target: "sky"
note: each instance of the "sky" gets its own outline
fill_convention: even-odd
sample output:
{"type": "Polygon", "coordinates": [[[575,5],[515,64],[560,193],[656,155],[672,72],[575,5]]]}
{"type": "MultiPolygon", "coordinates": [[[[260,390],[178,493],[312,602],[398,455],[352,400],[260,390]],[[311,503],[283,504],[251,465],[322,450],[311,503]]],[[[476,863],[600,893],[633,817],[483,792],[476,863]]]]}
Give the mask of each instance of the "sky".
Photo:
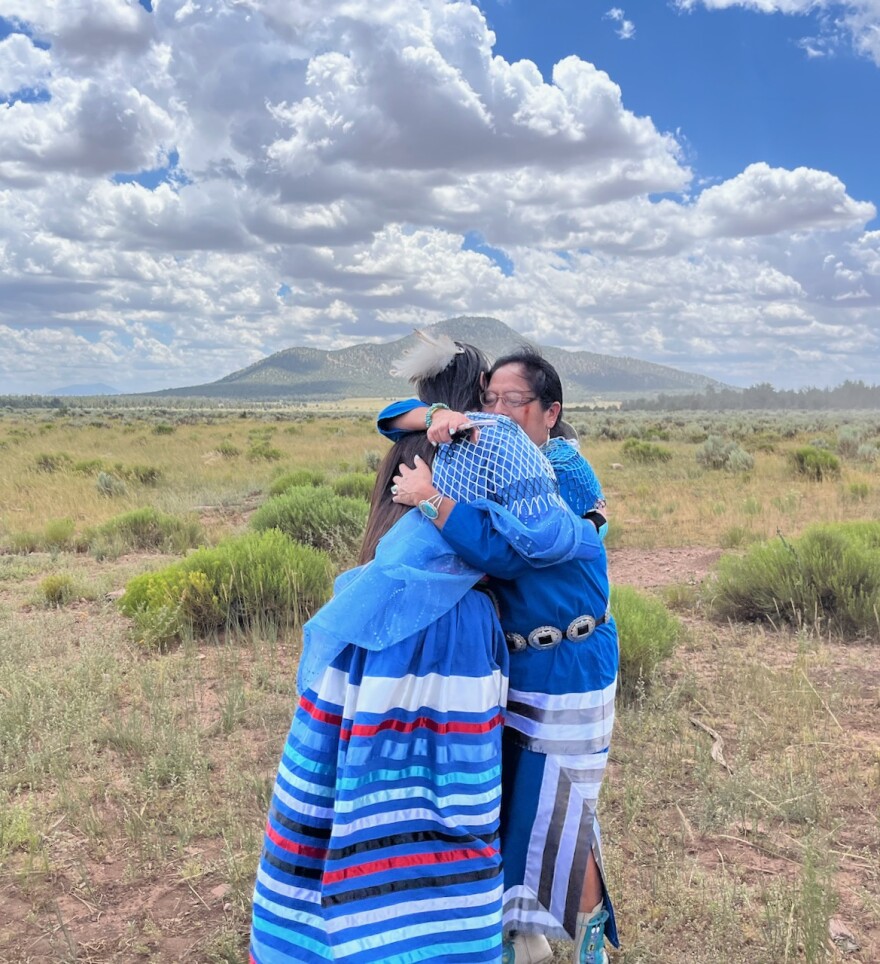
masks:
{"type": "Polygon", "coordinates": [[[880,0],[631,0],[622,4],[579,0],[0,0],[0,394],[42,392],[70,384],[103,383],[130,392],[210,382],[287,347],[329,348],[400,338],[416,327],[464,314],[493,316],[542,344],[634,357],[745,386],[767,381],[779,388],[830,387],[852,378],[880,384],[880,0]]]}

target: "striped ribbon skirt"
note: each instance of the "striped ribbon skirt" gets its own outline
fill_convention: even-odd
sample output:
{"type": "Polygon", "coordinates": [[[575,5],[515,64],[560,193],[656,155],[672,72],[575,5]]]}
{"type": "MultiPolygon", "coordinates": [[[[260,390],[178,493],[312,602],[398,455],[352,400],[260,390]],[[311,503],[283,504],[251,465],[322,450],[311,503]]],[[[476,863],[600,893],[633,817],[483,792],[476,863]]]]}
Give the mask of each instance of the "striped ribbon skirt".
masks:
{"type": "Polygon", "coordinates": [[[334,961],[352,964],[414,964],[423,960],[458,964],[500,961],[503,882],[498,842],[499,825],[502,711],[506,694],[506,646],[489,599],[473,591],[429,629],[380,653],[349,646],[300,699],[279,765],[255,887],[250,952],[251,964],[334,961]]]}
{"type": "MultiPolygon", "coordinates": [[[[503,798],[501,828],[505,882],[503,930],[541,933],[552,939],[573,939],[588,859],[592,852],[604,883],[597,804],[608,755],[613,722],[616,680],[601,690],[557,695],[510,690],[503,754],[503,798]]],[[[612,904],[606,890],[605,901],[609,916],[605,934],[616,947],[618,940],[612,904]]]]}

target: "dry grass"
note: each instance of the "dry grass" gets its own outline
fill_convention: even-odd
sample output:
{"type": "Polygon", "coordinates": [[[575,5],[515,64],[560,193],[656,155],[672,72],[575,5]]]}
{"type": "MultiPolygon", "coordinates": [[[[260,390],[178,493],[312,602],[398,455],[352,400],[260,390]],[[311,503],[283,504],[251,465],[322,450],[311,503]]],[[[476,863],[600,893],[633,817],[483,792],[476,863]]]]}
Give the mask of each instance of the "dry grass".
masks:
{"type": "MultiPolygon", "coordinates": [[[[103,560],[59,551],[0,556],[0,959],[21,962],[244,962],[250,897],[271,783],[292,710],[297,634],[280,637],[269,627],[242,636],[192,640],[165,655],[147,655],[132,644],[130,627],[107,598],[134,574],[156,568],[171,557],[141,554],[103,560]],[[59,609],[36,604],[42,579],[67,572],[90,591],[59,609]]],[[[619,714],[602,808],[607,866],[625,942],[616,962],[831,961],[826,938],[831,911],[848,926],[861,948],[845,955],[848,961],[880,961],[880,751],[875,720],[880,706],[880,646],[709,623],[684,590],[674,595],[690,630],[659,686],[619,714]],[[711,757],[712,740],[693,718],[721,735],[730,772],[711,757]]],[[[178,424],[170,434],[155,435],[154,420],[127,417],[99,427],[72,419],[4,418],[0,429],[0,548],[17,532],[42,529],[48,519],[72,518],[80,530],[140,504],[180,513],[196,509],[215,537],[238,530],[277,474],[306,466],[337,475],[362,467],[367,451],[384,450],[366,422],[338,418],[271,422],[236,415],[212,423],[178,424]],[[129,484],[124,497],[99,497],[92,478],[65,470],[47,473],[33,467],[38,454],[62,452],[79,459],[155,466],[163,473],[158,485],[129,484]],[[253,439],[267,428],[284,457],[276,462],[247,460],[253,439]],[[229,458],[217,453],[224,440],[241,452],[229,458]]],[[[841,482],[804,483],[790,477],[783,450],[757,454],[755,471],[745,479],[699,470],[692,445],[672,441],[673,460],[659,468],[626,465],[619,442],[589,441],[587,447],[609,496],[618,545],[640,548],[649,560],[652,546],[721,546],[738,525],[747,535],[796,534],[813,521],[880,516],[880,479],[868,469],[847,463],[841,482]],[[851,483],[866,483],[865,497],[849,497],[851,483]]]]}
{"type": "Polygon", "coordinates": [[[149,504],[163,511],[179,513],[203,506],[221,506],[246,502],[249,495],[263,491],[277,475],[292,468],[307,467],[339,474],[365,468],[364,453],[382,447],[366,419],[304,419],[279,422],[229,416],[209,423],[176,425],[170,434],[155,435],[156,421],[134,416],[112,422],[39,416],[30,419],[19,416],[0,419],[0,443],[4,443],[0,463],[0,547],[15,532],[39,530],[48,520],[70,518],[80,527],[101,522],[126,510],[149,504]],[[138,467],[151,467],[162,473],[158,484],[146,484],[125,478],[125,494],[109,497],[98,492],[95,471],[85,471],[85,463],[99,463],[115,476],[138,467]],[[70,458],[53,472],[39,469],[41,454],[70,458]],[[254,444],[264,440],[281,454],[274,461],[260,457],[254,444]],[[240,450],[234,457],[224,457],[219,451],[225,442],[240,450]]]}
{"type": "Polygon", "coordinates": [[[602,482],[611,511],[613,545],[651,547],[686,545],[705,545],[735,548],[774,536],[779,530],[792,537],[815,521],[841,521],[880,517],[880,475],[873,467],[852,463],[846,464],[841,479],[810,482],[793,475],[786,455],[797,443],[782,445],[773,453],[755,453],[755,470],[744,475],[701,469],[695,460],[696,445],[664,443],[674,452],[672,462],[660,465],[628,464],[619,443],[589,441],[584,448],[602,482]],[[864,499],[860,493],[862,484],[868,488],[864,499]],[[619,469],[610,469],[613,462],[623,466],[619,469]]]}

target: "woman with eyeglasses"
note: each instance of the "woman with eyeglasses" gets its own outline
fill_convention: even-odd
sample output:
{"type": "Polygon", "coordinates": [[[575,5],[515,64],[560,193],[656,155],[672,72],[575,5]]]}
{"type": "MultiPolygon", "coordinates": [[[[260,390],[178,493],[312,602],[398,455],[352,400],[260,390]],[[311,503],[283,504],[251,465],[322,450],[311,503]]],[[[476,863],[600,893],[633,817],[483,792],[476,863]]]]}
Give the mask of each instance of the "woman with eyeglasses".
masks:
{"type": "MultiPolygon", "coordinates": [[[[483,431],[478,444],[458,443],[431,447],[423,433],[397,443],[379,468],[359,567],[338,577],[334,596],[305,626],[298,676],[299,700],[277,773],[254,893],[250,954],[252,964],[314,964],[408,964],[428,960],[442,964],[497,964],[502,958],[503,871],[499,843],[502,736],[509,653],[492,597],[476,588],[484,572],[466,563],[441,536],[431,520],[452,515],[452,523],[495,543],[496,568],[502,575],[564,560],[575,569],[604,553],[594,527],[574,517],[560,500],[549,463],[516,424],[503,416],[474,414],[483,431]],[[433,461],[437,492],[415,511],[393,499],[400,462],[413,460],[419,452],[424,466],[433,461]]],[[[424,397],[471,408],[489,364],[478,350],[447,340],[428,341],[407,360],[408,371],[424,397]]]]}
{"type": "MultiPolygon", "coordinates": [[[[613,726],[618,662],[617,633],[608,608],[607,564],[604,553],[597,560],[538,569],[512,569],[490,584],[499,599],[500,618],[511,650],[509,692],[503,744],[501,838],[505,883],[504,916],[504,964],[540,964],[553,957],[547,938],[574,940],[573,964],[598,964],[605,961],[604,937],[617,946],[616,925],[602,870],[597,804],[613,726]]],[[[562,409],[562,384],[553,366],[530,348],[500,358],[490,371],[480,395],[483,411],[514,419],[554,465],[562,495],[578,515],[589,518],[600,532],[605,524],[602,491],[587,461],[558,433],[562,409]]],[[[442,498],[425,466],[401,467],[395,500],[410,505],[440,499],[435,523],[450,546],[473,567],[498,575],[498,546],[487,533],[463,526],[450,499],[442,498]]],[[[426,426],[430,442],[440,444],[468,427],[470,415],[411,400],[390,405],[379,416],[380,431],[392,438],[426,426]]]]}
{"type": "MultiPolygon", "coordinates": [[[[519,424],[534,443],[539,446],[554,468],[562,496],[577,514],[593,521],[602,536],[607,532],[607,507],[599,480],[591,466],[578,449],[576,432],[563,420],[563,392],[560,378],[554,367],[534,349],[525,346],[498,359],[485,378],[486,385],[479,394],[482,411],[506,415],[519,424]]],[[[427,407],[420,400],[410,399],[387,406],[378,417],[379,431],[393,441],[402,437],[408,432],[424,430],[427,407]]],[[[469,420],[467,414],[440,408],[434,413],[426,435],[433,444],[443,443],[469,420]]],[[[478,438],[478,429],[472,434],[478,438]]]]}

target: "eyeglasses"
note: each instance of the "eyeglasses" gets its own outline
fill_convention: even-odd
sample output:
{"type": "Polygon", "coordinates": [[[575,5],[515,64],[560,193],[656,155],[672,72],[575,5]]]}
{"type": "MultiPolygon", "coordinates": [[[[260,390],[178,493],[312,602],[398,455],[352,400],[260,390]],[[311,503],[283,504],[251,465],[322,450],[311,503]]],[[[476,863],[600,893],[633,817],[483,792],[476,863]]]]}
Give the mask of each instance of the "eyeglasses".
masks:
{"type": "Polygon", "coordinates": [[[479,397],[482,405],[487,408],[494,408],[499,401],[509,408],[519,408],[536,400],[536,396],[527,396],[521,392],[513,391],[501,394],[490,391],[485,391],[480,393],[479,397]]]}

